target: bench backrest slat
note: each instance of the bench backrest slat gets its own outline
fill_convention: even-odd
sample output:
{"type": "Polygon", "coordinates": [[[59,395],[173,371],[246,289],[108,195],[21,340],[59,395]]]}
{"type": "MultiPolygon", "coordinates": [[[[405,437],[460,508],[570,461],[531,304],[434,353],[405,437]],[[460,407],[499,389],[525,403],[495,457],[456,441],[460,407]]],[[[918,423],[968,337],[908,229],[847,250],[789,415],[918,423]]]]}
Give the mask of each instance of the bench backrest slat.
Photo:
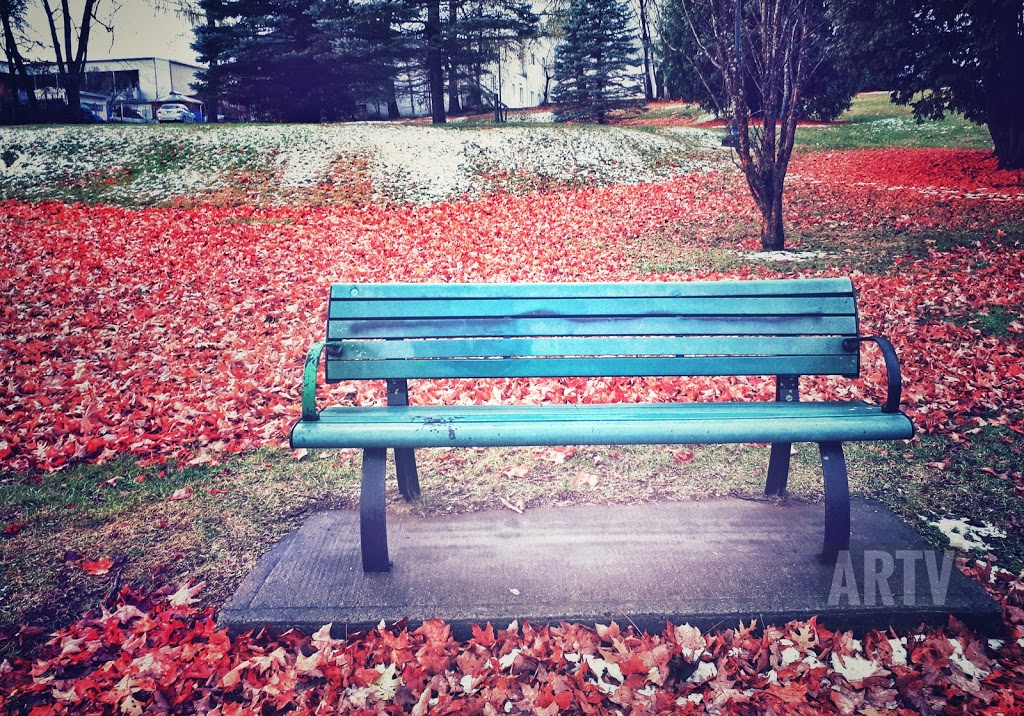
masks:
{"type": "Polygon", "coordinates": [[[332,320],[328,340],[361,339],[392,339],[468,337],[523,336],[634,336],[639,335],[718,336],[740,335],[759,336],[854,335],[856,331],[856,319],[852,316],[700,316],[633,316],[596,317],[592,316],[538,317],[396,319],[373,318],[358,321],[332,320]]]}
{"type": "Polygon", "coordinates": [[[762,297],[754,299],[747,297],[708,298],[704,297],[675,297],[588,298],[582,299],[551,298],[509,299],[352,300],[332,300],[330,308],[330,320],[338,320],[458,318],[549,317],[565,315],[568,301],[572,300],[571,315],[581,317],[602,317],[719,316],[752,317],[770,315],[819,316],[825,315],[850,316],[854,310],[853,296],[841,297],[800,297],[794,298],[762,297]]]}
{"type": "Polygon", "coordinates": [[[472,378],[498,377],[827,374],[856,375],[859,371],[858,352],[843,349],[842,339],[858,335],[854,289],[848,279],[668,283],[460,285],[428,284],[336,285],[332,287],[327,340],[341,343],[341,350],[327,355],[327,381],[363,378],[472,378]]]}
{"type": "Polygon", "coordinates": [[[853,286],[848,278],[824,279],[790,279],[751,281],[738,280],[726,281],[671,283],[559,283],[537,284],[528,283],[506,284],[334,284],[331,290],[331,300],[420,299],[494,298],[501,299],[532,297],[579,298],[749,296],[781,295],[822,296],[851,295],[853,286]]]}

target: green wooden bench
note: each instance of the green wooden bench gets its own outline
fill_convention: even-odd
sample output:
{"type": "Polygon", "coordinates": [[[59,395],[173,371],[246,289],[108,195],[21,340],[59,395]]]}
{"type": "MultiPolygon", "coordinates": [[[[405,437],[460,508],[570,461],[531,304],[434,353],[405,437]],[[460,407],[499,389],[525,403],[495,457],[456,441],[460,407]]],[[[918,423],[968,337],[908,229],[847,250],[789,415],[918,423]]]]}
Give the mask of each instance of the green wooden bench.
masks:
{"type": "Polygon", "coordinates": [[[816,442],[820,447],[825,489],[824,558],[832,558],[849,544],[850,506],[843,442],[911,438],[914,428],[909,418],[899,411],[900,377],[897,355],[886,338],[859,336],[855,292],[849,279],[660,283],[463,285],[334,285],[331,290],[326,341],[314,344],[307,356],[303,382],[302,417],[291,430],[292,448],[362,448],[361,539],[363,569],[374,572],[390,570],[385,519],[385,457],[387,448],[394,449],[399,490],[408,501],[420,495],[413,449],[434,447],[750,443],[771,443],[765,493],[782,496],[786,488],[792,442],[816,442]],[[445,406],[408,406],[409,379],[583,377],[594,376],[776,376],[775,402],[445,406]],[[859,376],[859,343],[871,340],[880,346],[887,370],[888,396],[881,408],[861,402],[800,402],[798,382],[801,375],[859,376]],[[328,407],[318,412],[315,395],[321,354],[327,383],[360,379],[384,379],[387,386],[387,407],[328,407]]]}

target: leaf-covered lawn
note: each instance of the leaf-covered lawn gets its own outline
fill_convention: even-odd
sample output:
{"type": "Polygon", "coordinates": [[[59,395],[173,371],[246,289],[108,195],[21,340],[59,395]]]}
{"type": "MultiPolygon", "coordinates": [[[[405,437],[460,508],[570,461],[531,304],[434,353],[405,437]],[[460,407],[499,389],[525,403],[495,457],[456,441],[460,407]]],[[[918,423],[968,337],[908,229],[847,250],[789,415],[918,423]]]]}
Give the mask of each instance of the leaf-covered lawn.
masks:
{"type": "MultiPolygon", "coordinates": [[[[608,134],[595,133],[593,187],[587,169],[546,176],[527,162],[475,167],[483,194],[459,198],[459,187],[427,187],[407,205],[373,200],[416,191],[418,177],[398,177],[399,194],[366,157],[308,167],[287,157],[277,163],[271,200],[264,201],[265,166],[247,164],[254,154],[277,156],[276,150],[222,145],[208,161],[233,174],[230,196],[161,196],[178,207],[138,208],[10,199],[0,202],[0,485],[40,482],[43,472],[126,455],[145,464],[170,460],[199,465],[258,447],[281,447],[298,410],[300,374],[306,347],[322,335],[328,285],[337,281],[618,281],[853,275],[865,332],[891,336],[903,361],[904,407],[923,431],[967,447],[928,463],[937,476],[955,465],[990,478],[1004,492],[1024,494],[1019,465],[1013,465],[1024,426],[1024,280],[1024,173],[997,171],[985,152],[959,149],[879,149],[798,153],[791,167],[787,221],[794,248],[825,252],[801,264],[757,259],[756,215],[738,174],[722,161],[680,161],[661,136],[630,143],[628,164],[617,167],[608,134]],[[287,172],[310,179],[290,205],[276,205],[287,172]],[[974,455],[968,446],[995,431],[1006,451],[974,455]],[[617,184],[622,174],[644,175],[639,183],[617,184]]],[[[127,555],[98,545],[88,555],[64,555],[72,569],[112,590],[104,611],[96,611],[49,637],[33,626],[3,632],[27,647],[0,667],[0,711],[32,713],[299,713],[330,709],[359,713],[862,713],[1016,713],[1024,693],[1024,585],[1007,573],[962,565],[1002,600],[1007,633],[995,643],[957,625],[904,633],[868,633],[860,641],[810,623],[708,633],[670,625],[661,635],[636,634],[623,627],[480,628],[471,642],[452,641],[446,625],[433,622],[411,632],[398,625],[341,641],[320,633],[229,637],[216,631],[198,585],[144,595],[118,586],[127,555]]],[[[772,399],[770,380],[662,379],[420,382],[412,387],[414,402],[474,402],[772,399]]],[[[803,396],[877,399],[884,385],[880,356],[866,348],[863,379],[803,381],[803,396]]],[[[124,170],[97,173],[96,159],[74,155],[84,168],[56,189],[87,189],[112,198],[146,175],[124,170]]],[[[194,147],[184,142],[171,152],[162,143],[145,160],[187,180],[194,147]]],[[[384,400],[382,384],[342,384],[320,392],[323,400],[367,403],[384,400]]],[[[226,490],[169,480],[160,503],[182,505],[226,490]]],[[[1,538],[14,545],[41,526],[14,512],[0,515],[1,538]]],[[[40,169],[23,153],[2,159],[24,175],[40,169]]],[[[555,130],[568,157],[579,136],[555,130]]],[[[310,151],[311,135],[302,127],[292,139],[310,151]]],[[[1014,515],[998,515],[999,525],[1020,531],[1014,515]]],[[[338,132],[330,151],[349,151],[338,132]]],[[[674,458],[683,465],[695,456],[684,448],[674,458]]],[[[102,484],[114,489],[121,475],[105,475],[102,484]]]]}
{"type": "Polygon", "coordinates": [[[212,611],[194,606],[203,585],[172,587],[145,598],[124,588],[112,608],[55,633],[34,658],[0,664],[0,708],[33,714],[95,713],[308,714],[587,714],[860,714],[864,716],[927,714],[1019,714],[1024,684],[1024,583],[1005,572],[968,567],[1002,604],[1008,632],[999,639],[983,639],[953,620],[944,628],[923,628],[905,633],[871,631],[858,640],[851,633],[831,632],[813,620],[778,626],[721,630],[705,634],[693,627],[668,624],[661,634],[638,633],[619,624],[536,627],[524,624],[474,626],[471,640],[455,641],[447,624],[432,620],[411,631],[402,622],[343,639],[333,638],[328,624],[310,637],[293,630],[276,637],[263,633],[231,636],[215,627],[212,611]]]}
{"type": "MultiPolygon", "coordinates": [[[[4,328],[0,352],[7,369],[0,391],[5,409],[0,438],[0,458],[6,468],[39,470],[127,453],[149,460],[207,461],[222,453],[282,444],[289,423],[298,417],[298,379],[306,347],[323,332],[326,291],[331,282],[436,281],[591,281],[851,274],[839,254],[832,268],[797,272],[748,264],[723,272],[640,275],[626,257],[631,245],[649,235],[667,236],[678,246],[700,251],[753,213],[737,174],[699,171],[659,183],[487,197],[420,206],[145,209],[5,201],[0,222],[0,307],[4,328]]],[[[1020,243],[1000,240],[1001,226],[1024,216],[1021,174],[1000,171],[980,152],[948,150],[891,150],[800,155],[794,163],[792,225],[795,232],[909,231],[925,246],[917,256],[898,257],[884,274],[853,271],[866,332],[891,336],[904,362],[905,406],[923,430],[962,433],[991,423],[1022,429],[1024,386],[1020,366],[1024,257],[1020,243]],[[928,249],[928,231],[981,230],[977,244],[928,249]],[[985,333],[977,320],[998,310],[1010,318],[1001,336],[985,333]]],[[[760,399],[771,395],[768,380],[658,379],[433,382],[414,386],[414,401],[579,401],[760,399]]],[[[871,397],[884,385],[881,361],[869,359],[862,380],[816,380],[807,396],[871,397]]],[[[380,401],[380,384],[342,384],[333,390],[334,400],[380,401]]]]}

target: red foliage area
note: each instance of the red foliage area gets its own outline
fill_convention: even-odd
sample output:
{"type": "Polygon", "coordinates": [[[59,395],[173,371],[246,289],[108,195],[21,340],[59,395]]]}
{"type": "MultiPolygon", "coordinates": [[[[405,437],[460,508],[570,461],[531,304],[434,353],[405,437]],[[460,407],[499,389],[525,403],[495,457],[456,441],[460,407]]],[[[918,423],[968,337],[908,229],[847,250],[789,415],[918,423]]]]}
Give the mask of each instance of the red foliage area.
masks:
{"type": "Polygon", "coordinates": [[[794,155],[786,182],[796,193],[790,195],[791,213],[797,205],[796,226],[850,227],[868,231],[882,226],[899,231],[919,231],[931,229],[983,229],[1003,221],[1024,219],[1024,172],[999,170],[994,157],[985,152],[953,149],[879,149],[848,152],[825,152],[794,155]]]}
{"type": "Polygon", "coordinates": [[[513,623],[506,630],[473,626],[473,638],[463,643],[453,639],[448,624],[432,620],[411,631],[401,624],[344,639],[331,638],[329,625],[308,637],[293,630],[277,637],[248,633],[232,638],[215,627],[211,611],[194,608],[201,585],[171,588],[146,599],[123,588],[115,610],[83,619],[56,633],[34,656],[0,664],[0,712],[32,714],[120,713],[231,714],[279,713],[424,714],[635,714],[913,714],[924,713],[1019,714],[1024,686],[1024,583],[1003,571],[992,576],[986,568],[972,567],[971,571],[1002,604],[1007,633],[1001,641],[985,642],[953,619],[946,628],[922,628],[907,634],[873,631],[856,641],[850,633],[832,632],[813,620],[766,627],[760,634],[749,628],[703,633],[692,627],[667,625],[661,634],[638,633],[615,625],[538,627],[513,623]]]}
{"type": "MultiPolygon", "coordinates": [[[[696,172],[664,183],[453,201],[426,207],[144,209],[8,202],[0,203],[0,357],[6,367],[0,388],[0,466],[17,469],[55,469],[75,460],[104,460],[122,452],[157,461],[170,457],[206,462],[218,454],[283,443],[287,425],[298,416],[300,370],[308,344],[322,334],[328,284],[337,281],[591,281],[770,277],[768,269],[752,268],[721,274],[637,275],[621,251],[639,236],[687,234],[680,241],[699,248],[754,214],[739,176],[696,172]]],[[[975,309],[1024,305],[1021,247],[997,249],[987,245],[902,260],[895,276],[855,275],[866,330],[892,336],[905,363],[905,405],[926,431],[973,429],[985,420],[1020,427],[1024,409],[1018,320],[1007,338],[986,337],[968,321],[975,309]]],[[[798,156],[794,161],[791,211],[794,228],[905,226],[979,228],[1024,217],[1021,172],[999,172],[983,153],[946,150],[887,150],[798,156]]],[[[559,381],[486,381],[419,383],[413,389],[413,401],[502,401],[603,402],[627,400],[770,399],[770,383],[751,379],[583,379],[559,381]]],[[[880,361],[869,359],[862,381],[815,381],[805,392],[810,396],[874,397],[883,383],[880,361]]],[[[381,401],[382,385],[335,386],[331,400],[381,401]]]]}

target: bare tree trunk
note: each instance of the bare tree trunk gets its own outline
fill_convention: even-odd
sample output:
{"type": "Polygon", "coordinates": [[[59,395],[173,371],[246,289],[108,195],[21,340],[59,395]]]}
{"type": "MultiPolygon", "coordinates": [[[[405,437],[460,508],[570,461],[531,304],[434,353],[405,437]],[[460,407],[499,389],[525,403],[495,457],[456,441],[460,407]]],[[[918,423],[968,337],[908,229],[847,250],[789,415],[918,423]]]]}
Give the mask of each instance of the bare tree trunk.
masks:
{"type": "Polygon", "coordinates": [[[458,68],[453,57],[456,50],[458,39],[455,35],[458,18],[458,0],[448,0],[449,55],[448,70],[448,115],[455,114],[462,112],[458,74],[458,68]]]}
{"type": "Polygon", "coordinates": [[[781,177],[773,177],[759,185],[757,193],[752,190],[760,215],[760,239],[763,250],[768,251],[785,250],[783,215],[783,191],[781,177]]]}
{"type": "MultiPolygon", "coordinates": [[[[219,91],[216,87],[209,87],[209,83],[207,83],[208,91],[206,98],[206,106],[204,107],[207,123],[218,123],[220,114],[219,109],[220,102],[219,91]]],[[[207,13],[205,21],[208,28],[213,29],[217,27],[216,21],[213,16],[207,13]]],[[[216,70],[218,63],[218,58],[214,57],[209,62],[211,74],[216,75],[216,70]]]]}
{"type": "MultiPolygon", "coordinates": [[[[13,66],[11,74],[16,77],[16,86],[20,86],[21,90],[26,93],[29,109],[29,122],[39,121],[40,115],[39,108],[32,81],[22,56],[17,46],[9,13],[5,12],[0,17],[3,27],[5,47],[7,52],[9,66],[13,66]]],[[[23,121],[17,117],[17,103],[15,103],[15,121],[23,121]]]]}
{"type": "Polygon", "coordinates": [[[81,21],[78,23],[79,31],[77,50],[73,49],[73,31],[74,25],[68,0],[61,0],[61,7],[64,39],[62,43],[58,35],[56,21],[49,0],[43,0],[43,6],[46,14],[56,59],[57,73],[64,86],[69,121],[76,122],[82,121],[80,105],[80,90],[82,75],[87,57],[89,37],[94,16],[94,8],[96,0],[85,0],[81,21]]]}
{"type": "Polygon", "coordinates": [[[448,82],[449,82],[448,91],[448,115],[455,114],[462,112],[457,66],[453,63],[449,63],[448,82]]]}
{"type": "Polygon", "coordinates": [[[428,15],[425,30],[427,46],[427,59],[431,105],[432,123],[437,124],[442,124],[446,122],[444,99],[444,74],[442,48],[443,41],[440,8],[440,0],[430,0],[428,6],[428,15]]]}
{"type": "Polygon", "coordinates": [[[641,34],[643,57],[643,67],[645,99],[649,102],[654,99],[654,93],[651,78],[651,45],[652,45],[648,13],[648,6],[649,0],[639,0],[639,21],[641,34]]]}
{"type": "Polygon", "coordinates": [[[392,120],[401,118],[401,114],[398,105],[395,78],[392,76],[386,80],[387,103],[388,119],[392,120]]]}
{"type": "Polygon", "coordinates": [[[751,6],[749,13],[738,19],[735,12],[720,12],[714,19],[719,30],[714,44],[717,48],[716,64],[723,69],[727,94],[732,101],[733,122],[738,134],[737,158],[760,215],[760,238],[763,250],[783,250],[785,246],[783,215],[783,195],[785,179],[793,149],[797,123],[798,101],[804,77],[804,47],[809,11],[806,0],[746,0],[751,6]],[[745,83],[749,75],[760,90],[762,122],[759,126],[750,123],[750,110],[745,98],[745,83]],[[737,54],[736,45],[744,28],[747,51],[737,54]],[[749,55],[751,68],[744,67],[744,54],[749,55]],[[735,25],[735,36],[725,29],[735,25]]]}
{"type": "Polygon", "coordinates": [[[998,158],[998,167],[1002,169],[1024,169],[1024,90],[1019,73],[1024,64],[1024,42],[1009,23],[997,39],[997,62],[983,77],[986,101],[986,123],[993,141],[995,153],[998,158]]]}

